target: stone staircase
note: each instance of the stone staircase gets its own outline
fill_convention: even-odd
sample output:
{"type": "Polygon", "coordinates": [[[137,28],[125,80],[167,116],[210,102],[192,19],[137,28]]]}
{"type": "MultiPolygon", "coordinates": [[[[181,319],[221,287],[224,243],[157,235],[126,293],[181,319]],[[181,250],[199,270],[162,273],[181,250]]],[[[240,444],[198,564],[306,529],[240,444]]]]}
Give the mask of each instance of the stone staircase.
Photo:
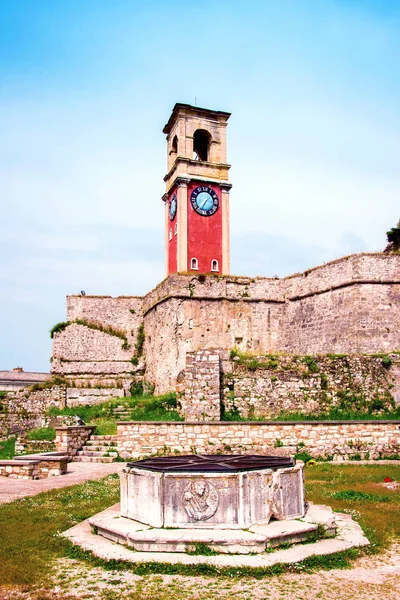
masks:
{"type": "Polygon", "coordinates": [[[85,462],[108,463],[115,462],[118,455],[117,450],[117,435],[92,435],[83,447],[72,460],[75,462],[85,462]]]}
{"type": "Polygon", "coordinates": [[[132,410],[129,406],[125,405],[120,405],[114,408],[113,409],[113,416],[114,416],[116,420],[122,420],[120,421],[130,420],[131,418],[131,414],[132,410]]]}

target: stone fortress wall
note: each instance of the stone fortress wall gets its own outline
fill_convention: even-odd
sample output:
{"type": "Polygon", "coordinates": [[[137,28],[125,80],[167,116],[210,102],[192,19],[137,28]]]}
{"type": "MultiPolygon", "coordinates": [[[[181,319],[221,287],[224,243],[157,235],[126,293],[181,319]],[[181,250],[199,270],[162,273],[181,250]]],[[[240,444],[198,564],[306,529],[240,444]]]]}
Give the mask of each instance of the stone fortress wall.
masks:
{"type": "Polygon", "coordinates": [[[138,330],[142,322],[142,299],[137,297],[81,296],[69,296],[67,300],[67,320],[70,324],[62,331],[54,335],[51,374],[63,375],[72,379],[79,385],[94,386],[98,384],[115,387],[116,383],[125,384],[132,379],[132,373],[136,368],[130,361],[134,353],[138,330]],[[97,324],[104,327],[110,327],[125,334],[126,341],[120,337],[98,329],[93,329],[85,325],[75,323],[77,319],[85,322],[97,324]]]}
{"type": "Polygon", "coordinates": [[[171,275],[144,297],[118,297],[71,296],[67,303],[67,320],[73,322],[76,318],[124,329],[130,347],[124,350],[121,338],[74,323],[54,335],[52,372],[70,377],[77,376],[84,380],[109,382],[120,377],[133,378],[137,369],[130,361],[133,354],[137,332],[142,322],[145,330],[144,356],[146,363],[145,379],[155,384],[156,394],[175,389],[178,374],[185,369],[187,353],[207,348],[231,349],[235,347],[241,351],[255,354],[282,352],[304,355],[318,353],[387,353],[400,347],[400,256],[378,253],[352,255],[283,279],[255,277],[171,275]]]}
{"type": "Polygon", "coordinates": [[[174,275],[165,280],[142,300],[146,335],[146,376],[155,383],[158,393],[173,388],[179,372],[185,368],[186,353],[205,348],[237,349],[253,353],[285,352],[301,354],[326,353],[367,353],[388,352],[400,347],[400,255],[362,254],[347,257],[284,279],[206,276],[204,282],[201,278],[184,275],[174,275]]]}

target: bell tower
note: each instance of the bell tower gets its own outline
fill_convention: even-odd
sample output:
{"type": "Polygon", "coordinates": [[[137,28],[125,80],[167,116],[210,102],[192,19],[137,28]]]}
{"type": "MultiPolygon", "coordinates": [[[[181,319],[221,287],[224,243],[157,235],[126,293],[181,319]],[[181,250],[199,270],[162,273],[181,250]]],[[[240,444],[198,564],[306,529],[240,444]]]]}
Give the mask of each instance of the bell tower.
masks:
{"type": "Polygon", "coordinates": [[[184,104],[177,103],[163,131],[167,135],[168,171],[164,179],[166,183],[166,192],[163,197],[165,205],[165,225],[166,265],[167,275],[178,272],[230,274],[229,195],[231,185],[228,180],[229,165],[226,161],[226,128],[230,113],[206,109],[184,104]]]}

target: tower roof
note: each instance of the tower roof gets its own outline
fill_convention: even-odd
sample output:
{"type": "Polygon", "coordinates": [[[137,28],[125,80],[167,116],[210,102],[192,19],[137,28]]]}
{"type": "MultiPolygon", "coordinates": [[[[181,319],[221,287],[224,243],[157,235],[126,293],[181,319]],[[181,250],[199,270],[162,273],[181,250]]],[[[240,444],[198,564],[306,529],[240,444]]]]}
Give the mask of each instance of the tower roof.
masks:
{"type": "Polygon", "coordinates": [[[181,103],[176,103],[173,109],[170,117],[167,123],[163,129],[163,133],[168,134],[179,113],[184,112],[195,114],[201,117],[209,118],[213,118],[224,117],[226,121],[228,120],[231,115],[231,113],[223,111],[217,111],[181,103]]]}

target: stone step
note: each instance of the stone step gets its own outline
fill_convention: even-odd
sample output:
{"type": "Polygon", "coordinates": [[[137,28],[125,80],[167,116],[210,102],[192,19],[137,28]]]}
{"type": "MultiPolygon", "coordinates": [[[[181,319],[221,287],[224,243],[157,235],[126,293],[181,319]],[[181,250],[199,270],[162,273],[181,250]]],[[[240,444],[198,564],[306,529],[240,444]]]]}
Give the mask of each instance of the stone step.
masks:
{"type": "Polygon", "coordinates": [[[117,440],[117,436],[115,435],[92,435],[89,440],[90,441],[115,441],[117,440]]]}
{"type": "Polygon", "coordinates": [[[94,456],[87,456],[83,455],[81,456],[77,456],[73,457],[73,462],[85,462],[106,463],[110,463],[115,462],[116,458],[114,456],[108,457],[100,456],[102,457],[94,456]]]}
{"type": "Polygon", "coordinates": [[[78,451],[77,455],[79,456],[100,457],[104,457],[106,453],[110,456],[114,456],[115,457],[119,455],[116,451],[102,452],[92,451],[88,450],[85,448],[81,449],[83,450],[78,451]]]}
{"type": "Polygon", "coordinates": [[[92,444],[94,445],[86,445],[82,447],[90,451],[95,451],[104,453],[110,451],[116,451],[117,446],[111,445],[109,446],[97,444],[92,444]]]}

